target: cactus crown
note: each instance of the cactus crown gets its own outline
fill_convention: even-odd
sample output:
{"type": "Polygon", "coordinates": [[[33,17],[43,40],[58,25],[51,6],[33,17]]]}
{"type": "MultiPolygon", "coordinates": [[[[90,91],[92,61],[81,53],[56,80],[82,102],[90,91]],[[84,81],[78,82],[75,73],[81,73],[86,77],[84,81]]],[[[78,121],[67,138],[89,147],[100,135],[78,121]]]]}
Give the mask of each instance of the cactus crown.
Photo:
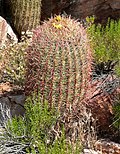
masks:
{"type": "Polygon", "coordinates": [[[39,90],[43,97],[48,100],[51,106],[53,105],[59,109],[64,109],[71,106],[76,106],[84,97],[86,89],[89,87],[89,82],[91,79],[91,64],[92,60],[91,51],[89,47],[87,38],[86,31],[80,23],[70,18],[70,17],[57,16],[52,18],[48,21],[44,22],[43,24],[34,31],[32,43],[27,50],[26,61],[26,79],[25,90],[26,94],[30,94],[33,91],[39,90]]]}

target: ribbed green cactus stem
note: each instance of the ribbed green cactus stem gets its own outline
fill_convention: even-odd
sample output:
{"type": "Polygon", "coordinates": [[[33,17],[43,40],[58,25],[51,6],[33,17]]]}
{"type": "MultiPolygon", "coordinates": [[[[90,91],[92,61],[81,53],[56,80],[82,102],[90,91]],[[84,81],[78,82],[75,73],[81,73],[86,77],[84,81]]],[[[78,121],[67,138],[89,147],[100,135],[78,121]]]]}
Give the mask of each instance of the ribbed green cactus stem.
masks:
{"type": "Polygon", "coordinates": [[[27,50],[26,61],[26,76],[25,91],[27,95],[35,91],[39,90],[42,96],[47,100],[48,100],[51,106],[55,106],[58,109],[63,110],[67,108],[74,107],[83,99],[88,88],[90,83],[91,78],[92,66],[92,56],[87,37],[86,31],[80,23],[69,18],[57,16],[56,18],[53,18],[43,24],[34,31],[33,39],[32,43],[27,50]]]}
{"type": "Polygon", "coordinates": [[[41,8],[41,0],[4,0],[4,10],[7,17],[11,24],[14,28],[20,37],[22,32],[23,30],[24,32],[28,30],[30,30],[34,28],[40,24],[41,8]]]}

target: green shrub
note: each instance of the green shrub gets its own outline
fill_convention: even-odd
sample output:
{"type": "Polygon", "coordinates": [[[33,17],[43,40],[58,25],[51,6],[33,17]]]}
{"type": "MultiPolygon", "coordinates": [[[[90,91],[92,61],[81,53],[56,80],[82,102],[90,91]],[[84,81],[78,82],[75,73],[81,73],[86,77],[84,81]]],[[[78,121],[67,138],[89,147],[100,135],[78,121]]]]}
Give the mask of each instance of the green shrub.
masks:
{"type": "MultiPolygon", "coordinates": [[[[74,144],[74,152],[73,149],[72,144],[68,144],[65,139],[64,126],[62,132],[61,137],[56,139],[57,140],[50,140],[51,138],[50,131],[55,124],[58,117],[58,113],[53,109],[50,110],[47,101],[42,101],[40,95],[33,94],[32,96],[27,98],[26,101],[25,107],[26,111],[24,117],[15,117],[8,121],[6,129],[7,131],[6,135],[10,136],[10,140],[13,141],[13,147],[15,143],[20,143],[24,145],[27,145],[25,149],[23,145],[23,149],[21,148],[22,151],[26,151],[28,154],[32,153],[33,154],[39,153],[44,154],[48,153],[49,154],[66,154],[64,153],[72,154],[76,154],[80,153],[81,149],[81,144],[79,144],[79,142],[74,144]]],[[[6,143],[5,143],[6,145],[8,144],[6,143]]]]}
{"type": "Polygon", "coordinates": [[[117,103],[114,107],[113,109],[114,113],[113,124],[113,126],[119,130],[120,130],[120,99],[118,103],[117,101],[117,103]]]}
{"type": "Polygon", "coordinates": [[[46,138],[47,133],[52,125],[53,125],[56,119],[56,115],[54,115],[55,111],[54,110],[50,110],[46,101],[44,102],[39,98],[41,97],[34,94],[30,97],[27,98],[25,106],[26,112],[24,118],[20,117],[13,118],[12,121],[9,121],[9,128],[15,136],[22,136],[24,135],[28,138],[34,139],[33,140],[46,138]],[[13,129],[12,127],[13,125],[13,129]],[[25,121],[22,121],[23,120],[25,121]]]}
{"type": "Polygon", "coordinates": [[[90,36],[91,41],[91,45],[93,49],[94,57],[95,61],[97,64],[101,63],[105,63],[111,61],[118,62],[116,66],[116,73],[119,74],[120,74],[120,41],[120,20],[116,21],[109,19],[108,20],[107,24],[104,26],[103,26],[100,24],[94,24],[94,19],[92,16],[91,18],[87,18],[87,21],[89,25],[88,31],[90,36]]]}

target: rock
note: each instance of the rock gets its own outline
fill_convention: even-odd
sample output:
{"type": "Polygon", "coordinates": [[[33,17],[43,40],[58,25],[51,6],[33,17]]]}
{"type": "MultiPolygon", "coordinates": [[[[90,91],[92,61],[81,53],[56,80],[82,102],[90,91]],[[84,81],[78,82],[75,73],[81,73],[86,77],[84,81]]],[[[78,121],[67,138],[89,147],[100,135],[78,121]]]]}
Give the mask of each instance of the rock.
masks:
{"type": "Polygon", "coordinates": [[[23,115],[25,112],[24,104],[25,102],[25,95],[24,95],[22,90],[19,89],[19,87],[14,86],[8,83],[1,83],[0,86],[0,126],[3,126],[5,122],[9,119],[11,119],[11,117],[16,116],[23,115]]]}
{"type": "Polygon", "coordinates": [[[69,6],[69,7],[65,9],[65,11],[67,14],[71,14],[74,17],[82,19],[88,17],[86,16],[90,16],[95,15],[97,17],[97,21],[102,21],[102,22],[108,18],[109,17],[111,17],[115,19],[120,17],[120,1],[118,0],[113,0],[115,1],[111,0],[78,0],[73,4],[69,6]]]}
{"type": "Polygon", "coordinates": [[[56,14],[60,14],[62,11],[63,10],[69,6],[70,5],[74,3],[74,0],[45,0],[43,1],[42,2],[42,6],[41,19],[42,21],[49,18],[54,15],[56,14]]]}
{"type": "Polygon", "coordinates": [[[86,0],[52,0],[44,0],[42,6],[42,20],[45,19],[46,19],[52,15],[56,14],[60,14],[62,12],[66,12],[66,14],[70,15],[76,18],[83,19],[84,19],[88,16],[96,15],[98,21],[103,21],[107,19],[109,17],[111,17],[115,19],[120,17],[120,0],[86,0]]]}
{"type": "Polygon", "coordinates": [[[7,94],[11,93],[9,94],[16,94],[14,95],[18,94],[19,91],[20,93],[19,94],[23,93],[21,92],[20,91],[21,89],[22,88],[17,85],[10,84],[9,82],[4,82],[6,83],[2,82],[0,84],[0,99],[2,96],[6,96],[6,92],[7,94]]]}
{"type": "Polygon", "coordinates": [[[22,95],[12,95],[8,96],[10,105],[10,109],[11,113],[12,116],[16,116],[23,115],[25,111],[24,105],[25,101],[25,97],[23,93],[22,95]]]}
{"type": "Polygon", "coordinates": [[[97,78],[90,84],[91,88],[87,89],[87,94],[85,100],[86,107],[91,109],[92,114],[96,121],[98,128],[104,132],[104,131],[108,131],[107,132],[113,129],[114,128],[109,126],[113,123],[113,115],[114,117],[113,107],[116,103],[115,97],[116,99],[117,97],[117,95],[120,94],[119,90],[120,88],[119,79],[115,78],[117,77],[112,75],[108,74],[110,75],[103,75],[102,77],[98,78],[97,78]]]}
{"type": "Polygon", "coordinates": [[[84,149],[82,154],[99,154],[97,151],[89,149],[84,149]]]}
{"type": "Polygon", "coordinates": [[[6,90],[8,92],[12,90],[12,88],[9,82],[5,82],[7,83],[0,83],[0,95],[2,95],[6,90]]]}
{"type": "Polygon", "coordinates": [[[95,145],[93,146],[95,146],[95,150],[89,149],[83,149],[83,153],[81,154],[120,154],[120,144],[113,142],[109,140],[108,140],[103,139],[96,141],[95,145]]]}
{"type": "Polygon", "coordinates": [[[0,125],[4,124],[4,122],[8,119],[9,119],[14,116],[16,116],[23,115],[25,111],[24,104],[25,100],[25,96],[23,95],[15,95],[17,96],[13,95],[9,95],[11,96],[1,97],[0,100],[0,125]]]}
{"type": "Polygon", "coordinates": [[[4,97],[0,98],[0,126],[4,126],[4,125],[7,120],[11,118],[10,109],[10,105],[9,107],[10,103],[9,105],[9,99],[7,97],[4,97]]]}
{"type": "Polygon", "coordinates": [[[107,140],[109,141],[105,140],[99,140],[95,143],[96,149],[97,150],[101,152],[101,154],[120,154],[120,144],[114,142],[107,140]]]}
{"type": "Polygon", "coordinates": [[[13,31],[11,27],[7,22],[5,19],[0,16],[0,48],[3,47],[4,47],[11,43],[14,44],[12,43],[17,43],[18,41],[17,37],[13,31]]]}

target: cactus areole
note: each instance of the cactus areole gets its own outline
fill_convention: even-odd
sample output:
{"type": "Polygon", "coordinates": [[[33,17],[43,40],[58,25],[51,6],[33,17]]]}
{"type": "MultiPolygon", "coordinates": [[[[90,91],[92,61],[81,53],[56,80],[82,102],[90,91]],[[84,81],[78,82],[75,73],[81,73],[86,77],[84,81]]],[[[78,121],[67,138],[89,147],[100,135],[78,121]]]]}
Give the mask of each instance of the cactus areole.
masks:
{"type": "Polygon", "coordinates": [[[25,93],[28,95],[35,91],[40,91],[43,98],[49,101],[50,105],[55,107],[60,110],[64,110],[65,108],[69,108],[77,106],[85,96],[86,91],[89,87],[90,82],[91,78],[92,67],[92,57],[91,52],[88,41],[86,31],[80,23],[70,18],[63,17],[59,16],[55,16],[57,17],[52,18],[48,21],[44,22],[44,24],[39,27],[34,31],[32,43],[26,51],[27,52],[26,57],[26,74],[25,93]]]}

